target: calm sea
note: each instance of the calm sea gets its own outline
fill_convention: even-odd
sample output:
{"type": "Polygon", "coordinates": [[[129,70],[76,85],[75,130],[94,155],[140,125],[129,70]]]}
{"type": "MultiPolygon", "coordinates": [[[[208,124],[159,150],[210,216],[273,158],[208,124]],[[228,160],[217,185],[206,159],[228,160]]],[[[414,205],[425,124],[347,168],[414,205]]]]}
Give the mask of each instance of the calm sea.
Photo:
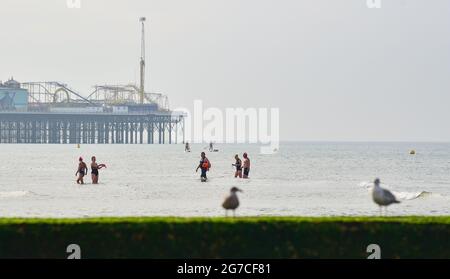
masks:
{"type": "Polygon", "coordinates": [[[191,153],[184,153],[184,145],[83,145],[79,148],[74,145],[0,145],[0,216],[39,217],[147,216],[221,216],[225,214],[220,205],[231,187],[236,186],[245,191],[240,194],[241,205],[237,213],[242,216],[277,215],[329,216],[338,215],[378,215],[378,209],[372,202],[370,194],[371,181],[378,176],[385,187],[391,189],[403,203],[389,207],[388,215],[450,215],[450,143],[282,143],[278,152],[272,155],[259,154],[259,145],[216,145],[220,152],[206,153],[212,163],[208,183],[200,183],[199,173],[195,173],[201,151],[207,151],[204,145],[193,145],[191,153]],[[75,184],[75,173],[79,155],[88,161],[92,155],[96,156],[99,163],[105,163],[108,168],[100,171],[100,185],[90,184],[90,177],[86,177],[87,184],[82,186],[75,184]],[[248,152],[252,165],[249,180],[234,179],[233,156],[248,152]],[[416,155],[409,154],[414,148],[416,155]]]}

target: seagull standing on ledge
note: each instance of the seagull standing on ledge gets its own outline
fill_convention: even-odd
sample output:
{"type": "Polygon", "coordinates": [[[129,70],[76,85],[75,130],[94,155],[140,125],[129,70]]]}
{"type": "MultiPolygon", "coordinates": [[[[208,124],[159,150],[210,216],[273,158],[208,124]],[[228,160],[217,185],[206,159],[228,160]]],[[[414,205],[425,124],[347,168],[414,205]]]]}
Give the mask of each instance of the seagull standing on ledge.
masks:
{"type": "Polygon", "coordinates": [[[225,210],[225,216],[228,216],[228,210],[233,210],[233,215],[235,218],[235,210],[238,208],[239,204],[239,200],[237,194],[237,192],[244,192],[236,187],[232,187],[230,191],[230,195],[226,198],[222,205],[225,210]]]}
{"type": "Polygon", "coordinates": [[[382,208],[384,205],[385,209],[386,214],[387,212],[387,206],[388,206],[394,203],[401,203],[396,198],[389,190],[381,188],[380,185],[380,179],[376,178],[374,182],[374,186],[372,194],[373,201],[380,206],[380,215],[382,215],[382,208]]]}

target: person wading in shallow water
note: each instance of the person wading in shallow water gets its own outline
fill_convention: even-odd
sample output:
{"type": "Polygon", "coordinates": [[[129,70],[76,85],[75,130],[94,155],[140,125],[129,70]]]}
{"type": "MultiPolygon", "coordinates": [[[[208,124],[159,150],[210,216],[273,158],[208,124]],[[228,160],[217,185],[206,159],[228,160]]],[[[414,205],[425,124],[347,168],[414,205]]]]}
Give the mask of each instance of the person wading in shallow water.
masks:
{"type": "Polygon", "coordinates": [[[97,164],[96,161],[96,157],[94,156],[92,156],[91,161],[91,173],[92,183],[94,184],[98,184],[99,172],[98,170],[102,168],[106,168],[106,165],[104,164],[97,164]]]}
{"type": "Polygon", "coordinates": [[[87,174],[88,170],[86,163],[83,162],[83,158],[81,156],[79,159],[79,163],[77,171],[75,175],[76,177],[78,174],[78,179],[76,180],[77,184],[84,184],[84,182],[83,177],[87,174]]]}
{"type": "Polygon", "coordinates": [[[196,170],[197,173],[199,168],[201,169],[201,181],[204,182],[207,180],[206,172],[210,170],[211,164],[207,157],[206,158],[205,152],[201,152],[201,159],[199,164],[196,170]]]}
{"type": "Polygon", "coordinates": [[[236,167],[235,176],[235,178],[240,177],[238,178],[242,178],[242,162],[238,155],[236,153],[235,158],[236,161],[235,164],[231,164],[235,167],[236,167]]]}
{"type": "Polygon", "coordinates": [[[243,161],[243,178],[245,178],[245,179],[249,178],[250,166],[250,159],[248,157],[247,153],[244,153],[243,156],[244,160],[243,161]]]}

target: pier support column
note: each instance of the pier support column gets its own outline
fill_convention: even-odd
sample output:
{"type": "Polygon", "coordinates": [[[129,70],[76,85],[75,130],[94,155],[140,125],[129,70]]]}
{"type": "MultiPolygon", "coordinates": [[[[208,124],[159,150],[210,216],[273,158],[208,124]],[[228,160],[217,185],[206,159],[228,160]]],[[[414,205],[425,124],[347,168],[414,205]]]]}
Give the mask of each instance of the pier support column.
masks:
{"type": "Polygon", "coordinates": [[[117,119],[114,124],[114,135],[113,135],[115,139],[114,142],[116,145],[119,141],[118,125],[117,119]]]}
{"type": "Polygon", "coordinates": [[[163,123],[162,128],[163,143],[164,144],[166,143],[165,139],[166,135],[166,123],[163,123]]]}
{"type": "Polygon", "coordinates": [[[170,121],[168,125],[169,129],[169,144],[172,144],[172,124],[170,121]]]}
{"type": "Polygon", "coordinates": [[[127,122],[124,124],[126,125],[125,128],[126,126],[125,131],[126,135],[125,138],[125,143],[128,144],[129,142],[129,123],[127,122]]]}
{"type": "Polygon", "coordinates": [[[144,143],[144,139],[143,135],[144,131],[144,124],[141,120],[141,122],[139,122],[139,143],[142,144],[144,143]]]}
{"type": "Polygon", "coordinates": [[[159,144],[162,144],[163,138],[162,140],[163,136],[163,132],[164,130],[163,125],[160,121],[159,123],[159,128],[158,126],[159,130],[159,134],[158,132],[159,136],[159,144]]]}
{"type": "Polygon", "coordinates": [[[182,129],[182,136],[183,142],[181,143],[185,144],[185,119],[183,116],[182,129]]]}
{"type": "Polygon", "coordinates": [[[133,123],[134,129],[134,144],[138,144],[140,142],[138,142],[139,140],[138,136],[139,128],[139,124],[140,123],[137,122],[133,123]]]}
{"type": "Polygon", "coordinates": [[[107,144],[109,144],[109,139],[110,127],[110,123],[108,122],[106,122],[105,125],[104,139],[104,143],[107,144]]]}

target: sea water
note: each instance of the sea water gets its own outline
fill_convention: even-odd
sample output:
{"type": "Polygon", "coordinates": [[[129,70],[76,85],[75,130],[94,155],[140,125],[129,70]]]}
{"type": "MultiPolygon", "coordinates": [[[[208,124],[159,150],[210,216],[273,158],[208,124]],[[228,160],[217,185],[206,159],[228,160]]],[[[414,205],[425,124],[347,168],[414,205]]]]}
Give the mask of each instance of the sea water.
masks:
{"type": "Polygon", "coordinates": [[[230,188],[235,186],[243,190],[239,195],[241,204],[237,212],[237,216],[292,216],[379,215],[378,208],[371,199],[370,190],[376,177],[382,179],[382,186],[392,190],[401,203],[389,207],[387,215],[450,215],[450,143],[330,143],[293,142],[281,144],[277,153],[270,155],[260,153],[260,145],[240,144],[215,145],[219,152],[209,153],[204,143],[191,145],[192,152],[186,153],[183,145],[83,145],[79,148],[75,145],[0,145],[0,217],[85,217],[108,216],[224,216],[221,205],[230,188]],[[108,168],[100,170],[99,185],[91,185],[90,174],[85,177],[86,185],[77,185],[75,175],[79,156],[83,157],[88,165],[93,154],[99,163],[105,163],[108,168]],[[247,152],[251,160],[250,179],[234,179],[234,155],[238,154],[242,158],[242,152],[247,152]],[[202,151],[206,152],[212,164],[207,183],[200,182],[200,172],[195,172],[202,151]],[[415,150],[417,155],[410,155],[410,150],[415,150]]]}

